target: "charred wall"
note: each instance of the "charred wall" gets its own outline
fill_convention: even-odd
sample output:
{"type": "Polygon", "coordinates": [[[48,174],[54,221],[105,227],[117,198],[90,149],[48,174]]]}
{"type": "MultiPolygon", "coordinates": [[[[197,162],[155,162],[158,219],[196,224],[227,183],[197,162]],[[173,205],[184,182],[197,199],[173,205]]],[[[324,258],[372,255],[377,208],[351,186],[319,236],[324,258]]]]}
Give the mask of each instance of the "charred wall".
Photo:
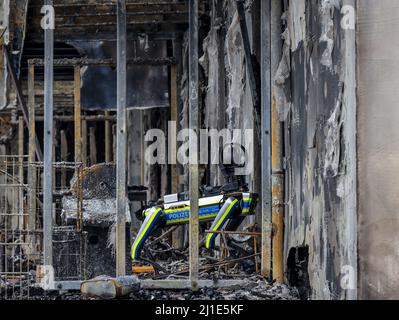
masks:
{"type": "Polygon", "coordinates": [[[342,14],[341,9],[343,5],[354,4],[354,1],[325,0],[317,1],[293,0],[287,1],[283,21],[286,26],[283,36],[284,40],[283,57],[275,77],[275,97],[280,115],[280,120],[285,122],[285,130],[286,188],[285,253],[287,263],[292,248],[308,248],[307,272],[309,276],[310,298],[323,299],[348,299],[356,297],[356,290],[345,290],[350,287],[341,285],[344,270],[351,270],[356,280],[356,162],[355,125],[356,106],[355,91],[355,51],[354,30],[346,30],[341,27],[342,14]]]}
{"type": "MultiPolygon", "coordinates": [[[[260,133],[256,125],[259,120],[259,116],[255,110],[251,94],[249,79],[247,72],[247,57],[245,56],[243,40],[235,1],[225,1],[213,0],[211,26],[202,43],[203,51],[200,61],[204,77],[203,84],[203,94],[201,124],[202,128],[219,130],[226,129],[230,130],[239,129],[244,130],[249,129],[253,131],[254,146],[259,145],[260,133]]],[[[257,73],[259,73],[260,57],[260,0],[244,1],[245,16],[252,57],[251,63],[257,73]]],[[[253,169],[245,178],[251,191],[260,193],[260,167],[261,161],[259,148],[254,148],[254,164],[253,169]]],[[[208,177],[204,180],[210,185],[223,184],[225,180],[217,165],[210,165],[206,168],[208,177]]],[[[213,164],[219,155],[213,154],[211,159],[213,164]]],[[[254,223],[254,219],[251,216],[245,224],[254,223]]]]}
{"type": "MultiPolygon", "coordinates": [[[[283,34],[282,58],[272,79],[274,84],[274,98],[284,130],[286,186],[285,255],[287,279],[293,284],[304,287],[303,297],[331,299],[356,298],[356,287],[342,286],[343,271],[352,270],[355,281],[357,276],[356,165],[356,118],[355,37],[354,30],[342,29],[341,22],[343,17],[341,11],[344,5],[355,5],[356,0],[283,0],[284,10],[281,22],[285,30],[283,34]],[[302,278],[297,277],[299,272],[305,273],[302,278]]],[[[212,2],[212,16],[210,29],[202,30],[201,71],[201,127],[211,129],[256,128],[246,68],[246,62],[234,1],[216,0],[212,2]]],[[[141,148],[142,134],[153,127],[166,131],[169,108],[152,108],[144,110],[130,110],[128,119],[130,152],[129,157],[129,183],[149,185],[149,199],[155,199],[170,191],[167,165],[148,166],[141,163],[140,153],[135,151],[141,148]]],[[[262,0],[247,0],[245,4],[248,31],[255,63],[260,61],[259,7],[262,0]]],[[[179,84],[181,88],[178,111],[180,128],[188,126],[187,43],[181,43],[179,84]]],[[[25,32],[25,19],[14,23],[19,29],[4,37],[13,41],[13,47],[17,52],[14,63],[17,70],[25,32]]],[[[247,178],[251,189],[256,192],[260,192],[260,151],[256,147],[254,172],[247,178]]],[[[217,166],[209,166],[207,176],[203,169],[204,182],[214,185],[222,183],[222,177],[217,166]]],[[[76,29],[71,35],[65,32],[69,28],[64,26],[64,32],[56,33],[61,41],[70,36],[81,41],[87,30],[76,29]]],[[[11,100],[5,94],[1,95],[0,108],[8,102],[16,109],[15,94],[11,100]]],[[[0,69],[0,90],[5,90],[6,69],[0,69]]],[[[25,14],[24,7],[26,0],[16,0],[19,10],[25,14]]],[[[7,24],[9,16],[7,10],[0,13],[7,24]]],[[[255,145],[259,145],[258,134],[255,129],[254,134],[255,145]]],[[[366,252],[371,258],[379,247],[366,252]]],[[[0,153],[6,151],[0,140],[0,153]]],[[[367,272],[374,269],[374,265],[367,265],[367,272]]],[[[163,100],[168,101],[170,97],[165,95],[163,100]]],[[[187,179],[180,184],[187,186],[187,179]]],[[[11,1],[3,0],[7,5],[11,1]]]]}

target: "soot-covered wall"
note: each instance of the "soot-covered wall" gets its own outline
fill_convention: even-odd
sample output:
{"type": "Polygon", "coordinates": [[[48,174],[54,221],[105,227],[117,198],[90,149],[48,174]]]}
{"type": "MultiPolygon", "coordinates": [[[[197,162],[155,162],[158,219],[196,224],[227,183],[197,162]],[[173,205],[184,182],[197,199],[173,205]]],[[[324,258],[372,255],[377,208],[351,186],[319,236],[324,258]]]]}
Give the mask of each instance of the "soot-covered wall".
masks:
{"type": "Polygon", "coordinates": [[[324,0],[293,0],[285,2],[285,12],[281,18],[287,27],[283,35],[284,40],[283,57],[274,80],[275,89],[274,96],[280,115],[280,120],[284,122],[286,177],[285,258],[289,263],[286,267],[287,274],[292,271],[292,263],[293,252],[302,252],[301,259],[306,261],[293,262],[307,267],[307,281],[301,281],[302,285],[309,285],[309,289],[304,296],[316,299],[349,299],[356,298],[357,259],[356,254],[356,126],[355,30],[349,28],[343,28],[341,22],[345,16],[341,11],[345,5],[354,5],[356,1],[324,0]]]}

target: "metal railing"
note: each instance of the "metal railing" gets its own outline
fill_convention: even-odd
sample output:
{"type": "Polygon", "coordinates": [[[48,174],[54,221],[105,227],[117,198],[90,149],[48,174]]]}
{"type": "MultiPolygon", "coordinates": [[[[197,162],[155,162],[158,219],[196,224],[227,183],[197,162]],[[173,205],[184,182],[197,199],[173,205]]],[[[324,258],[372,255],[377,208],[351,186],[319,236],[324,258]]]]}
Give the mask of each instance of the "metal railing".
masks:
{"type": "MultiPolygon", "coordinates": [[[[27,162],[27,156],[0,156],[0,299],[29,299],[32,287],[36,285],[36,268],[43,264],[43,221],[42,202],[43,197],[42,186],[43,164],[27,162]]],[[[86,270],[87,234],[82,231],[82,164],[70,163],[53,163],[53,192],[54,196],[53,211],[54,228],[52,233],[55,279],[60,281],[77,280],[83,280],[86,276],[86,270]],[[62,218],[62,199],[65,195],[72,196],[77,202],[75,220],[72,224],[62,218]]]]}

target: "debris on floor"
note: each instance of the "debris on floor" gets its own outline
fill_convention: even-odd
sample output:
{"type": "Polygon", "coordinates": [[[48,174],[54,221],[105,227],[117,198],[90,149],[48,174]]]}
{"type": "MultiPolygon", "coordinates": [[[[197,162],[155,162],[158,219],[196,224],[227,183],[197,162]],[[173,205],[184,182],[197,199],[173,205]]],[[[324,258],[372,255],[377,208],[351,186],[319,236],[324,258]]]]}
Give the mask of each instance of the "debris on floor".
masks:
{"type": "MultiPolygon", "coordinates": [[[[255,287],[248,289],[244,288],[239,290],[235,289],[229,289],[207,288],[199,289],[196,293],[189,290],[157,290],[141,289],[132,293],[128,296],[118,299],[129,300],[299,300],[299,296],[297,290],[284,285],[270,285],[263,280],[259,279],[255,287]]],[[[51,291],[47,292],[37,288],[30,288],[30,300],[101,300],[100,298],[86,297],[82,296],[79,291],[62,292],[56,291],[51,291]]],[[[0,301],[2,298],[2,294],[0,294],[0,301]]]]}
{"type": "Polygon", "coordinates": [[[235,289],[203,288],[197,292],[193,292],[190,290],[183,291],[163,290],[141,290],[136,293],[132,293],[129,297],[130,299],[147,300],[298,300],[299,298],[297,290],[284,285],[270,285],[264,280],[258,279],[256,286],[251,289],[244,288],[239,290],[235,289]]]}

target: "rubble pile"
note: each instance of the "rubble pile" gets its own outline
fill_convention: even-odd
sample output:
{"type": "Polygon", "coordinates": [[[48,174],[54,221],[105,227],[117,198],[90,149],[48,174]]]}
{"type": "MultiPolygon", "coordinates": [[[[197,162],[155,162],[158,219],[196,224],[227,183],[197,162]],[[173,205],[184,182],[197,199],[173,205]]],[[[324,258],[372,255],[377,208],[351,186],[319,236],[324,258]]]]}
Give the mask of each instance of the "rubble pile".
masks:
{"type": "MultiPolygon", "coordinates": [[[[263,282],[260,281],[255,288],[245,288],[238,290],[230,290],[214,288],[205,288],[201,289],[197,292],[193,292],[189,290],[144,290],[142,289],[121,299],[126,300],[229,300],[299,300],[299,296],[296,289],[290,288],[285,285],[269,285],[263,281],[263,282]]],[[[30,291],[30,300],[83,300],[88,299],[81,296],[80,292],[71,292],[59,293],[58,291],[50,292],[45,292],[40,289],[36,289],[30,291]]],[[[96,298],[90,298],[90,300],[100,300],[96,298]]]]}
{"type": "Polygon", "coordinates": [[[258,280],[256,286],[251,288],[251,282],[248,282],[249,286],[245,286],[241,289],[231,289],[205,288],[201,289],[197,292],[188,291],[166,290],[140,290],[137,292],[130,294],[129,299],[140,300],[299,300],[299,296],[296,289],[287,287],[286,285],[269,285],[265,280],[258,280]]]}
{"type": "MultiPolygon", "coordinates": [[[[260,266],[260,254],[254,252],[253,248],[247,242],[237,243],[229,239],[228,244],[228,252],[227,256],[215,255],[215,253],[208,250],[202,245],[199,253],[199,264],[200,268],[199,273],[200,278],[209,279],[215,278],[220,279],[230,278],[232,276],[246,278],[251,275],[255,274],[260,266]],[[259,265],[256,267],[255,259],[259,265]]],[[[158,238],[149,243],[144,250],[144,256],[148,262],[153,261],[157,261],[154,265],[157,275],[149,274],[140,277],[148,278],[149,277],[157,279],[176,279],[187,275],[189,271],[189,263],[188,259],[189,255],[188,248],[182,249],[176,249],[171,247],[167,240],[158,238]]]]}

